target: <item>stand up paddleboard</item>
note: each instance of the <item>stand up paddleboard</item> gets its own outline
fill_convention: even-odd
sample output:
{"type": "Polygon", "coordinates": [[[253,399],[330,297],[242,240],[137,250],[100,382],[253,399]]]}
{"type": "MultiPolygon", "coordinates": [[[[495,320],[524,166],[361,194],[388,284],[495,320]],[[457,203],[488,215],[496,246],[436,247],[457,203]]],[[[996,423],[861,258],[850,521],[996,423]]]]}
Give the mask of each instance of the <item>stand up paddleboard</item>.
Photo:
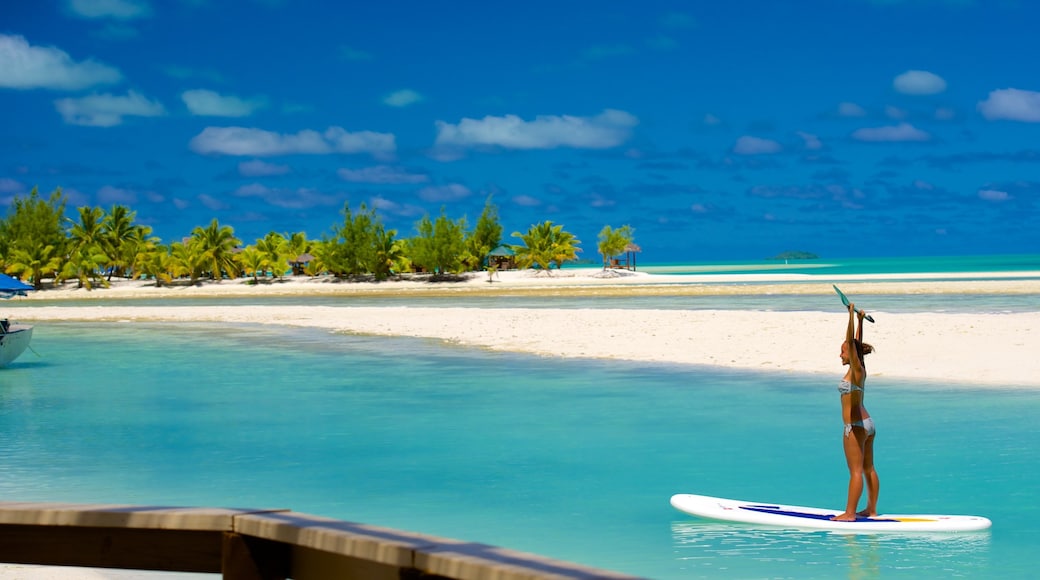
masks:
{"type": "Polygon", "coordinates": [[[832,521],[831,517],[842,512],[836,510],[736,500],[689,494],[676,494],[671,497],[671,505],[678,510],[691,515],[712,520],[792,528],[861,532],[965,532],[985,530],[991,527],[991,521],[985,517],[957,515],[882,515],[871,518],[859,517],[853,522],[832,521]]]}

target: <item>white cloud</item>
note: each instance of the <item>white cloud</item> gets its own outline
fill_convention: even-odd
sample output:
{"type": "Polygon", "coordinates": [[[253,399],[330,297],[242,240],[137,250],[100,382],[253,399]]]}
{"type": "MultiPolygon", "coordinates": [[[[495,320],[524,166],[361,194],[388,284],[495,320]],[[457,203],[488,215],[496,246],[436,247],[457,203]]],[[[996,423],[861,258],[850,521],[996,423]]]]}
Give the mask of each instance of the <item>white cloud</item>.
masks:
{"type": "Polygon", "coordinates": [[[897,91],[901,93],[913,95],[927,95],[940,93],[946,90],[947,84],[945,80],[931,72],[919,70],[909,70],[895,77],[893,81],[893,88],[897,91]]]}
{"type": "Polygon", "coordinates": [[[419,216],[426,212],[422,207],[409,204],[402,204],[380,196],[376,196],[370,199],[370,206],[375,209],[385,214],[392,214],[402,216],[419,216]]]}
{"type": "Polygon", "coordinates": [[[900,142],[913,141],[917,142],[930,140],[931,136],[926,132],[918,129],[907,123],[901,123],[894,126],[887,126],[871,128],[862,128],[852,133],[853,138],[860,141],[875,142],[900,142]]]}
{"type": "Polygon", "coordinates": [[[90,19],[97,19],[110,18],[120,20],[127,20],[150,17],[152,13],[151,4],[146,0],[67,0],[68,7],[73,14],[80,17],[90,19]]]}
{"type": "Polygon", "coordinates": [[[822,148],[822,143],[817,135],[799,131],[797,135],[803,139],[805,148],[811,150],[818,150],[822,148]]]}
{"type": "Polygon", "coordinates": [[[1009,200],[1011,197],[1007,192],[998,190],[988,189],[978,190],[978,197],[983,200],[995,202],[1001,202],[1009,200]]]}
{"type": "Polygon", "coordinates": [[[448,202],[457,201],[466,198],[472,193],[468,188],[463,185],[454,183],[440,186],[432,186],[421,189],[418,193],[419,197],[425,201],[430,202],[448,202]]]}
{"type": "Polygon", "coordinates": [[[334,196],[326,194],[312,188],[299,188],[295,190],[284,188],[270,188],[261,184],[251,184],[242,186],[235,190],[234,195],[241,197],[258,197],[273,206],[292,209],[299,209],[317,206],[330,206],[338,203],[338,199],[334,196]]]}
{"type": "Polygon", "coordinates": [[[7,178],[0,178],[0,193],[19,193],[25,191],[25,186],[21,183],[13,179],[7,178]]]}
{"type": "Polygon", "coordinates": [[[733,153],[741,155],[749,155],[768,154],[780,152],[782,148],[781,144],[775,141],[751,136],[740,136],[737,140],[733,148],[733,153]]]}
{"type": "Polygon", "coordinates": [[[280,165],[268,163],[261,160],[252,160],[239,163],[238,168],[240,175],[248,177],[257,177],[279,175],[290,173],[290,167],[286,165],[280,165]]]}
{"type": "Polygon", "coordinates": [[[90,60],[75,62],[66,52],[54,47],[31,46],[23,36],[0,35],[0,87],[18,89],[36,89],[77,90],[97,85],[118,83],[123,77],[118,69],[90,60]]]}
{"type": "Polygon", "coordinates": [[[391,93],[383,98],[383,103],[389,106],[396,107],[405,107],[420,102],[425,99],[416,91],[409,89],[404,89],[391,93]]]}
{"type": "Polygon", "coordinates": [[[856,103],[848,102],[841,102],[838,107],[838,115],[846,117],[861,117],[867,114],[865,109],[856,103]]]}
{"type": "Polygon", "coordinates": [[[722,124],[722,120],[714,114],[709,113],[704,116],[703,120],[703,124],[710,126],[714,126],[722,124]]]}
{"type": "Polygon", "coordinates": [[[977,109],[987,120],[1009,120],[1029,122],[1040,122],[1040,92],[1030,91],[1010,88],[1001,90],[995,90],[990,93],[987,99],[978,103],[977,109]]]}
{"type": "Polygon", "coordinates": [[[217,211],[229,209],[230,206],[221,200],[208,194],[199,194],[197,198],[206,208],[212,211],[217,211]]]}
{"type": "Polygon", "coordinates": [[[513,196],[512,200],[515,204],[526,207],[533,207],[541,205],[542,202],[538,199],[532,196],[524,194],[513,196]]]}
{"type": "Polygon", "coordinates": [[[338,174],[344,181],[359,183],[390,184],[409,184],[424,183],[429,181],[429,175],[409,172],[405,169],[383,165],[358,169],[348,169],[342,168],[338,170],[338,174]]]}
{"type": "Polygon", "coordinates": [[[136,204],[138,200],[138,196],[133,191],[108,185],[106,185],[99,190],[97,196],[97,202],[104,205],[113,204],[122,204],[127,205],[136,204]]]}
{"type": "Polygon", "coordinates": [[[908,115],[907,111],[897,107],[889,105],[885,107],[885,115],[892,119],[899,120],[905,119],[908,115]]]}
{"type": "Polygon", "coordinates": [[[267,156],[301,154],[368,153],[378,157],[392,157],[396,149],[394,134],[364,131],[355,133],[348,132],[341,127],[333,126],[322,133],[312,130],[303,130],[295,134],[282,134],[254,128],[236,127],[208,127],[190,141],[189,146],[194,152],[202,154],[267,156]]]}
{"type": "Polygon", "coordinates": [[[210,90],[203,89],[187,90],[181,94],[181,98],[192,114],[198,116],[244,117],[251,115],[256,110],[265,106],[265,99],[254,99],[246,100],[233,96],[225,96],[210,90]]]}
{"type": "Polygon", "coordinates": [[[538,116],[532,121],[526,121],[515,115],[508,115],[500,117],[490,116],[479,119],[464,118],[457,124],[451,124],[441,121],[436,122],[437,132],[436,145],[465,147],[484,146],[497,146],[512,149],[550,149],[563,147],[598,149],[614,147],[627,140],[633,127],[639,123],[636,117],[624,111],[608,109],[594,117],[556,116],[538,116]]]}
{"type": "Polygon", "coordinates": [[[166,114],[164,107],[157,101],[152,101],[131,89],[125,97],[109,94],[93,94],[85,97],[60,99],[55,101],[56,108],[62,116],[66,123],[76,125],[106,127],[122,124],[124,116],[136,116],[149,117],[162,116],[166,114]]]}

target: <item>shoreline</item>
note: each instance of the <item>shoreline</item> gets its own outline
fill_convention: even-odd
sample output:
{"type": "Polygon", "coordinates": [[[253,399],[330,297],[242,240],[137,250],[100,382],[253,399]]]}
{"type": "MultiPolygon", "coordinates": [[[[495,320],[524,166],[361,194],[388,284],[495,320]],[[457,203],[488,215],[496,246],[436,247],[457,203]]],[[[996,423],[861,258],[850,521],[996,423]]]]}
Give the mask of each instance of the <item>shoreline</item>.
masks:
{"type": "MultiPolygon", "coordinates": [[[[838,353],[846,319],[839,303],[834,312],[786,312],[739,310],[707,310],[500,308],[466,307],[463,302],[438,307],[394,306],[236,305],[234,299],[241,296],[313,296],[338,295],[400,297],[417,296],[522,295],[579,296],[832,294],[831,278],[793,284],[774,275],[728,276],[718,284],[657,284],[661,276],[631,273],[623,278],[597,278],[577,276],[536,277],[510,271],[489,285],[484,276],[454,283],[464,290],[443,290],[428,282],[326,283],[300,280],[257,286],[226,282],[165,289],[125,282],[105,290],[49,289],[8,308],[4,314],[21,322],[185,322],[266,324],[324,329],[334,333],[425,338],[463,346],[552,357],[619,360],[728,368],[775,373],[837,374],[841,369],[838,353]],[[105,299],[172,298],[182,297],[228,298],[228,303],[217,306],[177,305],[141,306],[107,303],[105,299]],[[67,305],[64,300],[96,299],[96,303],[67,305]]],[[[865,339],[878,349],[869,359],[873,377],[1012,387],[1040,387],[1040,332],[1040,309],[1022,313],[891,313],[875,310],[879,323],[865,326],[865,339]]],[[[879,281],[864,276],[842,286],[849,294],[1040,294],[1040,279],[1022,279],[1020,275],[1008,280],[949,280],[879,281]]]]}
{"type": "Polygon", "coordinates": [[[639,271],[613,270],[604,272],[601,268],[572,268],[554,271],[550,276],[530,270],[499,271],[490,282],[486,273],[464,275],[452,280],[432,281],[419,277],[382,281],[343,281],[329,277],[289,277],[265,280],[256,285],[249,279],[213,281],[204,280],[192,285],[182,282],[157,288],[153,281],[127,280],[113,281],[111,288],[82,289],[70,281],[58,288],[46,288],[29,293],[22,301],[93,300],[150,298],[155,299],[279,296],[413,296],[436,297],[477,296],[521,294],[525,295],[668,296],[782,294],[832,294],[831,284],[840,283],[847,294],[1040,294],[1040,271],[924,274],[920,273],[873,274],[820,276],[809,274],[763,273],[747,274],[651,274],[639,271]]]}

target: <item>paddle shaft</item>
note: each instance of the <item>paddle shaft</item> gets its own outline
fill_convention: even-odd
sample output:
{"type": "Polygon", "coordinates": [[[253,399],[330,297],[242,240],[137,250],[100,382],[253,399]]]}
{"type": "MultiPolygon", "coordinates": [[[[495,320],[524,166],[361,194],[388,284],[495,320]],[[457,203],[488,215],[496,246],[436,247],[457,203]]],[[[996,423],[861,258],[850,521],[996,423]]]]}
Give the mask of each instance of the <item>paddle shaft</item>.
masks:
{"type": "MultiPolygon", "coordinates": [[[[850,303],[848,299],[844,293],[835,285],[832,286],[840,297],[844,305],[848,307],[850,303]]],[[[873,324],[875,322],[873,318],[868,314],[864,314],[864,318],[873,324]]],[[[860,309],[856,309],[857,314],[863,314],[863,311],[860,309]]]]}

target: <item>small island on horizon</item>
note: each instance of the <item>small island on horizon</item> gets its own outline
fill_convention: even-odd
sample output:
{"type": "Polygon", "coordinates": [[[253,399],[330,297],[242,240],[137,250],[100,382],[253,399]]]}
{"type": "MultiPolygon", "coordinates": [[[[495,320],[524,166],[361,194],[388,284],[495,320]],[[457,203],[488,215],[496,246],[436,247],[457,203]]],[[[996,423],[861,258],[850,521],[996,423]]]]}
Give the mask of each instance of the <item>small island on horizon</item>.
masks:
{"type": "Polygon", "coordinates": [[[819,256],[811,252],[799,251],[786,251],[768,259],[775,260],[808,260],[819,259],[819,256]]]}

